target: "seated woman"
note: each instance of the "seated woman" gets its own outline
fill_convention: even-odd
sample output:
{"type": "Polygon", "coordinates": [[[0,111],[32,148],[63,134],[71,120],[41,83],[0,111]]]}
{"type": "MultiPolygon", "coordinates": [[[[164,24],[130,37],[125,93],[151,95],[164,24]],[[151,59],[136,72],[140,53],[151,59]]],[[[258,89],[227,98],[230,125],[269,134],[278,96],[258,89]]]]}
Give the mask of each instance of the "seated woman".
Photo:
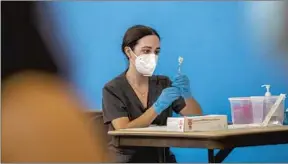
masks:
{"type": "MultiPolygon", "coordinates": [[[[129,61],[129,68],[123,73],[106,84],[103,89],[103,103],[104,123],[109,125],[110,130],[118,129],[146,127],[151,124],[162,125],[166,125],[167,118],[172,116],[173,111],[182,115],[200,115],[202,114],[200,106],[193,98],[190,91],[189,78],[184,75],[178,75],[172,80],[165,76],[155,76],[153,73],[157,64],[158,55],[160,51],[160,36],[155,30],[149,27],[141,25],[137,25],[128,29],[123,39],[122,50],[129,61]]],[[[115,153],[117,161],[115,162],[130,162],[134,163],[138,162],[153,163],[159,162],[158,159],[159,148],[145,147],[114,147],[111,140],[111,142],[108,147],[115,153]]],[[[167,153],[166,156],[167,157],[166,162],[176,162],[174,155],[170,152],[169,148],[165,148],[167,153]]]]}

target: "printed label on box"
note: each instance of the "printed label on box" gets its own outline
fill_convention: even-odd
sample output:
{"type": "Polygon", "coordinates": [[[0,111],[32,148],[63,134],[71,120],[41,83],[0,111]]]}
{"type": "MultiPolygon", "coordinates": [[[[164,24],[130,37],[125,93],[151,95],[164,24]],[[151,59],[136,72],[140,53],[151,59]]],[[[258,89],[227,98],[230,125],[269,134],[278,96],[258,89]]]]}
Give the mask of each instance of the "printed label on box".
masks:
{"type": "Polygon", "coordinates": [[[192,130],[192,119],[188,119],[188,126],[189,130],[192,130]]]}

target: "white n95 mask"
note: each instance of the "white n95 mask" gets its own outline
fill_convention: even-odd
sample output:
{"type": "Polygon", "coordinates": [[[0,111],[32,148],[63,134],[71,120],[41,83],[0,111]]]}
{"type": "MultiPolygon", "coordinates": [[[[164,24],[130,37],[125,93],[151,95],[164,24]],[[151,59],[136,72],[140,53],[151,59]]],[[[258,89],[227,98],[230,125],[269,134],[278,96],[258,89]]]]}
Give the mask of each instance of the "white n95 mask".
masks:
{"type": "Polygon", "coordinates": [[[158,59],[158,56],[152,53],[150,54],[144,54],[137,56],[135,54],[132,50],[131,50],[135,56],[136,56],[135,65],[137,71],[144,76],[152,76],[156,68],[157,63],[158,59]]]}

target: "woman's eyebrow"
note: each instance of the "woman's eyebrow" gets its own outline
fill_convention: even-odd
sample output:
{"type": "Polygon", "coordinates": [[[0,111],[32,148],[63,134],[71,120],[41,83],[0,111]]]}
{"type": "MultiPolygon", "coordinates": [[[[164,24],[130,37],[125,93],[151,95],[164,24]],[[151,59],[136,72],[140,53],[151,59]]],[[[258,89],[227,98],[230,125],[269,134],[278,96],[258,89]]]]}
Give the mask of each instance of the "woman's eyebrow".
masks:
{"type": "Polygon", "coordinates": [[[144,46],[140,49],[147,48],[152,49],[152,47],[150,46],[144,46]]]}
{"type": "MultiPolygon", "coordinates": [[[[150,46],[144,46],[140,49],[146,49],[144,48],[151,49],[153,48],[150,46]]],[[[157,47],[156,50],[160,50],[160,47],[157,47]]]]}

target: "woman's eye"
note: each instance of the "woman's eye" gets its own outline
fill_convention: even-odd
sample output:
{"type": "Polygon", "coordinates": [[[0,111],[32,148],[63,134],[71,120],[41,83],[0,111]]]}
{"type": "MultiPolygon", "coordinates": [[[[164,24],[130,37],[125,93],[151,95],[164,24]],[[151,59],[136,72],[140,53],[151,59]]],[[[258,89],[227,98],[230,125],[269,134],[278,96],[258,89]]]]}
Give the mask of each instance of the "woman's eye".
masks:
{"type": "Polygon", "coordinates": [[[150,50],[144,50],[142,51],[146,54],[150,53],[150,50]]]}

